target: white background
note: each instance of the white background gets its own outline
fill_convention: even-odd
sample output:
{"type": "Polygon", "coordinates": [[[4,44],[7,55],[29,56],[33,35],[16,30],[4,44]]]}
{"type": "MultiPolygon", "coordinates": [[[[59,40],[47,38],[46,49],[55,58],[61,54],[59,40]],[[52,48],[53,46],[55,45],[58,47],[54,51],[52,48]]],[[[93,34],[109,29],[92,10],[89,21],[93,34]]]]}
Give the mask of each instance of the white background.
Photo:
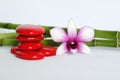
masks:
{"type": "MultiPolygon", "coordinates": [[[[49,57],[42,60],[34,61],[28,61],[16,58],[16,57],[11,54],[10,53],[10,48],[12,47],[0,47],[0,79],[3,80],[56,80],[120,80],[120,48],[111,48],[95,47],[91,47],[91,55],[75,54],[77,55],[64,55],[52,57],[49,57]]],[[[26,24],[30,23],[31,24],[51,25],[54,26],[67,26],[67,23],[69,18],[73,18],[76,24],[76,27],[80,27],[84,25],[88,25],[94,27],[92,28],[100,29],[115,30],[120,31],[120,0],[0,0],[0,22],[8,22],[26,24]]]]}

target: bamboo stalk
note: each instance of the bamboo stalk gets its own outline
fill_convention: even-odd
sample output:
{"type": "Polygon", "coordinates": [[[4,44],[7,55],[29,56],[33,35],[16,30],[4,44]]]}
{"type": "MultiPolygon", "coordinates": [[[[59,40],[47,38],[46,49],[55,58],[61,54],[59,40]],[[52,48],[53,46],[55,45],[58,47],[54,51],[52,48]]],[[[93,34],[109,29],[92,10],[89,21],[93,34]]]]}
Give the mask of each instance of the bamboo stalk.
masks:
{"type": "Polygon", "coordinates": [[[20,42],[15,39],[0,39],[0,42],[3,42],[1,43],[0,44],[0,46],[14,46],[18,45],[18,42],[20,42]]]}
{"type": "Polygon", "coordinates": [[[0,39],[15,39],[15,38],[17,34],[15,33],[1,33],[0,35],[0,39]]]}
{"type": "MultiPolygon", "coordinates": [[[[118,32],[118,39],[120,39],[120,32],[116,31],[112,31],[100,30],[96,30],[95,28],[95,38],[103,38],[112,39],[116,39],[116,35],[118,32]]],[[[18,26],[21,24],[18,24],[6,23],[0,22],[0,27],[3,28],[12,29],[16,29],[17,27],[18,26]]],[[[49,34],[50,29],[51,29],[55,26],[41,26],[44,27],[46,31],[45,30],[44,37],[50,37],[50,32],[49,34]]],[[[65,30],[66,32],[66,28],[62,28],[65,30]]],[[[77,29],[78,31],[80,30],[78,29],[77,29]]],[[[0,33],[0,35],[1,35],[1,34],[0,33]]]]}
{"type": "MultiPolygon", "coordinates": [[[[0,39],[15,39],[18,34],[14,32],[10,33],[0,33],[0,39]]],[[[45,39],[46,38],[51,37],[46,34],[44,34],[45,39]]]]}
{"type": "MultiPolygon", "coordinates": [[[[84,43],[88,45],[88,46],[97,46],[110,47],[116,47],[116,41],[114,40],[94,40],[90,42],[88,42],[84,43]],[[96,45],[94,44],[96,43],[96,45]],[[96,42],[95,42],[95,41],[96,41],[96,42]]],[[[0,46],[14,46],[18,45],[18,43],[20,42],[15,39],[0,39],[0,46]]],[[[42,42],[44,46],[58,46],[62,43],[57,43],[52,40],[43,40],[42,42]]],[[[118,45],[119,47],[120,45],[120,41],[118,45]]]]}

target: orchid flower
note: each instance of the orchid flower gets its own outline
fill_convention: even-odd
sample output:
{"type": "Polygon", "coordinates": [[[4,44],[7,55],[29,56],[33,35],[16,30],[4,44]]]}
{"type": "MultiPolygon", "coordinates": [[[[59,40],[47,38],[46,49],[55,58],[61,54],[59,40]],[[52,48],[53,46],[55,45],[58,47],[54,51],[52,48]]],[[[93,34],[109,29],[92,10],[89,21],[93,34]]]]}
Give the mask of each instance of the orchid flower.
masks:
{"type": "Polygon", "coordinates": [[[93,40],[94,36],[94,29],[88,26],[83,26],[77,34],[77,29],[76,29],[72,20],[70,20],[68,24],[67,34],[62,28],[59,28],[57,27],[50,30],[51,38],[52,36],[53,41],[58,42],[62,42],[62,43],[58,48],[56,54],[56,55],[60,55],[64,53],[70,52],[74,53],[77,52],[89,54],[90,53],[90,49],[89,48],[84,42],[89,42],[93,40]]]}

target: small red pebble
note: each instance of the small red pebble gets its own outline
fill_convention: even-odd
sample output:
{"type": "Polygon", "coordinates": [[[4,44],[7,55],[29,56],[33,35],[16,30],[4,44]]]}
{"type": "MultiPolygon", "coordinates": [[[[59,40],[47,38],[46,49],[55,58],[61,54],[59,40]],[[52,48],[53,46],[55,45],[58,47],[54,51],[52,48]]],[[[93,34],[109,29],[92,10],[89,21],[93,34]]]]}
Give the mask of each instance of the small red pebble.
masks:
{"type": "Polygon", "coordinates": [[[56,55],[56,48],[51,46],[44,46],[38,51],[42,52],[45,56],[52,56],[56,55]]]}
{"type": "Polygon", "coordinates": [[[43,53],[37,50],[29,51],[21,51],[19,50],[15,53],[16,57],[27,60],[34,60],[43,59],[45,56],[43,53]]]}
{"type": "Polygon", "coordinates": [[[41,48],[42,48],[42,43],[38,41],[30,42],[31,41],[27,42],[21,42],[18,44],[18,48],[21,50],[35,50],[41,48]]]}
{"type": "Polygon", "coordinates": [[[11,53],[14,54],[19,50],[17,46],[11,48],[11,53]]]}
{"type": "Polygon", "coordinates": [[[42,35],[30,36],[18,35],[16,38],[17,40],[22,41],[39,41],[44,39],[44,36],[42,35]]]}
{"type": "Polygon", "coordinates": [[[25,24],[26,25],[21,25],[16,28],[16,32],[21,35],[31,36],[43,34],[45,31],[45,29],[43,27],[35,25],[25,24]]]}

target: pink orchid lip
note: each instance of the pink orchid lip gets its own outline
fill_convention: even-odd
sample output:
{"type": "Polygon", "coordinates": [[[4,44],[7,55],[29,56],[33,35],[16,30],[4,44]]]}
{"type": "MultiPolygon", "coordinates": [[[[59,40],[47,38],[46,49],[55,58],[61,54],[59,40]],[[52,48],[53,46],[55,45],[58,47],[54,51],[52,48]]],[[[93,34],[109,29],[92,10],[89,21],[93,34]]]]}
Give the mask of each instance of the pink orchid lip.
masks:
{"type": "Polygon", "coordinates": [[[70,49],[76,49],[78,45],[77,41],[73,40],[75,41],[68,41],[67,43],[67,47],[70,49]]]}
{"type": "Polygon", "coordinates": [[[90,51],[89,47],[85,44],[82,42],[90,42],[94,37],[94,29],[88,26],[86,26],[82,27],[78,33],[77,35],[77,31],[72,20],[70,20],[68,24],[68,28],[67,30],[68,34],[66,34],[66,32],[61,28],[54,28],[50,30],[50,32],[52,39],[56,42],[64,42],[58,47],[57,52],[58,55],[68,52],[69,52],[73,50],[74,50],[78,49],[76,50],[81,53],[81,52],[84,53],[90,53],[90,51]]]}

